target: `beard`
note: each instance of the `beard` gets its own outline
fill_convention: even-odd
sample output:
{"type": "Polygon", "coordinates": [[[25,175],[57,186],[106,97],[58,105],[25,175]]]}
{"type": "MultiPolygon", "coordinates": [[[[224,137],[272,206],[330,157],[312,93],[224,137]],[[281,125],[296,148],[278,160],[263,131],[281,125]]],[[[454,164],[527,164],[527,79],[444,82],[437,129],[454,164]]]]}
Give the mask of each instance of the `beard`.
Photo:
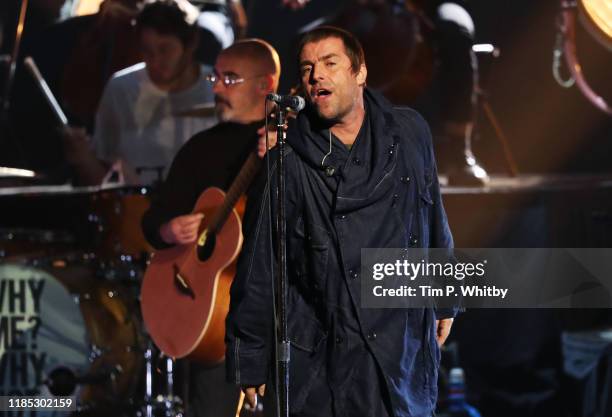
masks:
{"type": "Polygon", "coordinates": [[[336,109],[323,113],[319,105],[311,102],[311,105],[315,113],[319,120],[322,125],[330,127],[340,122],[351,110],[351,106],[346,106],[346,108],[336,109]]]}
{"type": "Polygon", "coordinates": [[[190,71],[196,63],[194,62],[192,58],[187,52],[183,52],[182,56],[180,58],[176,63],[172,71],[168,71],[168,75],[166,75],[162,72],[163,73],[156,73],[152,71],[147,70],[149,77],[154,84],[161,85],[171,85],[175,83],[183,77],[187,71],[190,71]]]}
{"type": "Polygon", "coordinates": [[[225,122],[229,121],[231,119],[232,107],[231,103],[225,98],[219,96],[215,96],[215,112],[219,120],[225,122]]]}

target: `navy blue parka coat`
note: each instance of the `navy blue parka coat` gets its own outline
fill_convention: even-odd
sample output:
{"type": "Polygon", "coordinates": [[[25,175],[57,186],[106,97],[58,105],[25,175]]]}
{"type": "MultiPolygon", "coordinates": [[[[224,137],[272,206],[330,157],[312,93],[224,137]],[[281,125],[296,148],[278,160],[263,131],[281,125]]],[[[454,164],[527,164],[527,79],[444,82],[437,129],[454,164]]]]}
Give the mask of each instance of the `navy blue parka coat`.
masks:
{"type": "MultiPolygon", "coordinates": [[[[364,92],[366,114],[362,130],[350,150],[333,136],[332,151],[322,167],[321,161],[329,149],[329,132],[308,109],[300,114],[287,133],[286,172],[288,287],[288,326],[291,343],[290,382],[290,411],[295,414],[304,407],[310,390],[324,373],[331,387],[341,386],[355,365],[358,351],[367,352],[380,371],[372,375],[387,392],[392,412],[397,417],[431,417],[437,397],[437,376],[440,354],[435,338],[435,319],[454,317],[454,310],[436,311],[429,309],[363,309],[360,302],[360,276],[361,248],[451,247],[453,242],[440,194],[430,132],[425,121],[412,109],[396,109],[382,96],[366,88],[364,92]]],[[[272,169],[268,174],[264,168],[249,194],[243,229],[245,239],[231,291],[231,303],[226,325],[226,361],[228,380],[243,386],[255,386],[272,383],[274,362],[272,282],[275,261],[276,169],[276,150],[268,152],[272,169]]]]}

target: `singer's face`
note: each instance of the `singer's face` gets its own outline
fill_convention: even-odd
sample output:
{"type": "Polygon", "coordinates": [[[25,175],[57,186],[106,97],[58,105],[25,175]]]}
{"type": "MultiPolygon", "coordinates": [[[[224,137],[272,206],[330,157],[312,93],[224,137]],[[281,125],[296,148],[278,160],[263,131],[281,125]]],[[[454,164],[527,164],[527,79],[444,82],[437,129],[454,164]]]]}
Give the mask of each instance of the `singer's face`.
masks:
{"type": "Polygon", "coordinates": [[[230,121],[244,123],[259,120],[264,116],[261,109],[267,90],[261,86],[266,86],[264,76],[256,76],[257,67],[246,59],[232,54],[222,53],[217,58],[214,73],[217,79],[213,85],[213,90],[215,94],[215,104],[217,116],[221,121],[230,121]],[[243,80],[227,86],[223,81],[224,76],[231,80],[243,80]]]}
{"type": "Polygon", "coordinates": [[[331,37],[318,41],[305,44],[300,54],[300,72],[302,85],[308,99],[312,104],[321,118],[334,122],[339,122],[356,110],[362,98],[366,72],[364,64],[356,74],[352,69],[350,60],[346,53],[343,41],[339,38],[331,37]]]}

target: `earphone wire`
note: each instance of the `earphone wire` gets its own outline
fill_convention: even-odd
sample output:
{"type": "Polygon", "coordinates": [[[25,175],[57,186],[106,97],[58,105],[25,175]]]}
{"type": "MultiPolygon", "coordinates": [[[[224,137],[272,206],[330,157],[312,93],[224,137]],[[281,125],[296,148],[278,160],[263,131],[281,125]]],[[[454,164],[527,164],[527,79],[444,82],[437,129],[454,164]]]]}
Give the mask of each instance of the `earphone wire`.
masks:
{"type": "Polygon", "coordinates": [[[329,149],[328,153],[324,156],[321,162],[321,166],[324,167],[324,163],[326,159],[332,152],[332,138],[331,127],[329,130],[329,149]]]}

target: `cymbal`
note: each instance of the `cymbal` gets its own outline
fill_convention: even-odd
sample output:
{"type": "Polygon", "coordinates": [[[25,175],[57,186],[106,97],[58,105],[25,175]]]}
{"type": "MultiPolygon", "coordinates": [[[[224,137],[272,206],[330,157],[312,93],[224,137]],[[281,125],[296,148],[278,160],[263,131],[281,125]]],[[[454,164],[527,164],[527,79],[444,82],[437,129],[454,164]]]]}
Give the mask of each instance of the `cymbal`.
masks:
{"type": "Polygon", "coordinates": [[[174,116],[179,117],[213,117],[216,115],[215,108],[215,103],[203,103],[188,109],[182,110],[178,112],[174,113],[174,116]]]}
{"type": "Polygon", "coordinates": [[[33,171],[19,168],[6,167],[0,166],[0,178],[34,178],[40,176],[33,171]]]}
{"type": "Polygon", "coordinates": [[[134,194],[148,194],[150,187],[141,185],[137,186],[127,184],[115,183],[106,184],[91,186],[72,186],[71,184],[51,185],[24,185],[4,187],[0,186],[0,198],[5,197],[28,196],[51,196],[88,195],[92,195],[105,192],[122,192],[134,194]]]}

